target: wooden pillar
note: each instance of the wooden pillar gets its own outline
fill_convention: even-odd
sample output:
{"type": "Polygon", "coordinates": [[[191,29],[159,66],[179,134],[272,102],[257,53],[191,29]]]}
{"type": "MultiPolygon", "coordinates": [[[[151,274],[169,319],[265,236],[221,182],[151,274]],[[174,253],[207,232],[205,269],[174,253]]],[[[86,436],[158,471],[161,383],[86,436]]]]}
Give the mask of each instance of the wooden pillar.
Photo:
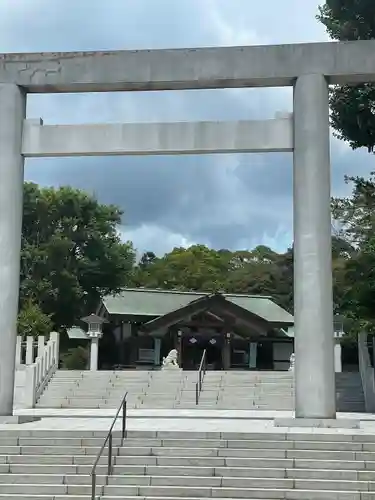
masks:
{"type": "Polygon", "coordinates": [[[127,365],[131,364],[132,360],[132,350],[133,346],[132,331],[132,323],[126,322],[121,322],[120,325],[121,332],[120,336],[119,351],[119,361],[121,365],[127,365]]]}
{"type": "Polygon", "coordinates": [[[257,351],[258,343],[256,342],[252,342],[250,339],[249,346],[249,368],[255,370],[257,367],[257,351]]]}
{"type": "Polygon", "coordinates": [[[222,355],[223,359],[223,367],[224,371],[226,371],[230,370],[231,366],[231,333],[229,332],[225,332],[224,335],[224,342],[222,355]]]}
{"type": "Polygon", "coordinates": [[[138,330],[136,325],[132,325],[132,327],[131,336],[129,337],[130,345],[130,351],[129,362],[130,366],[134,366],[135,365],[138,358],[138,334],[137,330],[138,330]]]}
{"type": "Polygon", "coordinates": [[[182,364],[182,331],[180,330],[178,330],[176,335],[175,346],[176,349],[178,353],[178,364],[181,368],[182,364]]]}
{"type": "Polygon", "coordinates": [[[160,364],[161,343],[161,338],[154,338],[154,366],[159,366],[160,364]]]}

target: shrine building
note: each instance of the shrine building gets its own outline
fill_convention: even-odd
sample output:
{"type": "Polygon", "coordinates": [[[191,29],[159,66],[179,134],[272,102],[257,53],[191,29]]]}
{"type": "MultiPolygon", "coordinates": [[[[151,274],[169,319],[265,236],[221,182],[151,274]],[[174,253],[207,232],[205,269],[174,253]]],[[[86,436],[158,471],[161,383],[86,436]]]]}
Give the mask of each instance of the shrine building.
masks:
{"type": "Polygon", "coordinates": [[[185,370],[196,370],[206,349],[208,369],[219,370],[239,369],[250,370],[288,370],[290,363],[290,357],[294,349],[293,328],[294,320],[292,315],[278,305],[270,297],[238,294],[187,292],[139,288],[137,289],[126,289],[119,294],[104,297],[96,313],[105,321],[99,352],[99,369],[157,369],[171,350],[175,348],[179,354],[179,365],[185,370]]]}

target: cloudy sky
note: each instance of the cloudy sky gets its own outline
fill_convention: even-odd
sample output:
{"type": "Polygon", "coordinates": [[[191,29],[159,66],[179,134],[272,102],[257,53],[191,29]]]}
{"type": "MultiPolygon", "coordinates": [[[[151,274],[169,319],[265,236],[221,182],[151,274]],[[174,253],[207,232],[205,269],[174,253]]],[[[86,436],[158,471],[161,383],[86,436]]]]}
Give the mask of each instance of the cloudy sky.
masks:
{"type": "MultiPolygon", "coordinates": [[[[178,157],[143,157],[49,159],[27,160],[26,178],[42,185],[71,185],[95,193],[100,201],[118,204],[125,211],[124,224],[121,229],[124,239],[131,239],[139,251],[152,250],[160,255],[174,247],[200,242],[218,248],[245,249],[263,243],[281,251],[291,243],[292,225],[292,157],[288,154],[262,155],[221,155],[178,157]]],[[[52,51],[163,48],[306,42],[327,40],[324,29],[315,19],[318,4],[316,0],[266,0],[262,2],[250,0],[0,0],[0,52],[52,51]]],[[[29,96],[27,113],[30,118],[43,117],[45,123],[65,123],[208,120],[271,118],[278,111],[292,110],[291,89],[229,90],[141,93],[51,95],[29,96]]],[[[367,175],[374,167],[374,158],[364,151],[353,152],[342,143],[332,140],[332,177],[334,194],[341,195],[348,192],[343,179],[345,174],[367,175]]]]}

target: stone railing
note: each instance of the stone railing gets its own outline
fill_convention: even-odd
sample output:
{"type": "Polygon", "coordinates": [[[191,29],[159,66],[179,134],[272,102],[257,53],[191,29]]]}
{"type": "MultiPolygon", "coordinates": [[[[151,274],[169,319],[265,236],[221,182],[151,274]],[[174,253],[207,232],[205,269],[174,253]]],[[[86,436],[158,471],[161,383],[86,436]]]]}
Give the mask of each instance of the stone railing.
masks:
{"type": "Polygon", "coordinates": [[[33,364],[37,358],[41,356],[46,344],[48,340],[45,336],[40,336],[35,338],[32,336],[27,336],[25,340],[22,336],[17,336],[16,347],[16,367],[18,368],[33,364]]]}
{"type": "Polygon", "coordinates": [[[367,344],[367,333],[360,333],[358,336],[358,349],[359,369],[361,378],[365,401],[366,412],[373,413],[375,412],[375,391],[374,368],[372,367],[367,344]]]}
{"type": "Polygon", "coordinates": [[[56,332],[52,332],[47,343],[42,345],[41,340],[38,344],[38,354],[34,362],[25,367],[26,373],[25,381],[24,400],[25,407],[29,408],[33,408],[36,402],[58,368],[59,358],[59,334],[56,332]]]}

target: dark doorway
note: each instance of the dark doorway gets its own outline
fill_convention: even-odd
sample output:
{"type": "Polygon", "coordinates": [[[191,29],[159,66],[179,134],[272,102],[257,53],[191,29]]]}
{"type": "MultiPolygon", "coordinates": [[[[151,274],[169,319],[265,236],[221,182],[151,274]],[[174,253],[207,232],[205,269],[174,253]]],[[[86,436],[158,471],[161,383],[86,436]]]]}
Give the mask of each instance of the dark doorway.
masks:
{"type": "Polygon", "coordinates": [[[273,370],[273,342],[264,340],[258,343],[257,354],[257,370],[273,370]]]}
{"type": "Polygon", "coordinates": [[[208,369],[217,370],[223,369],[222,368],[222,348],[217,343],[213,344],[212,345],[209,341],[206,347],[207,365],[208,369]]]}
{"type": "Polygon", "coordinates": [[[182,339],[182,368],[185,370],[197,370],[199,368],[204,350],[206,349],[207,368],[211,370],[218,370],[222,369],[222,347],[220,339],[197,335],[193,336],[187,336],[182,339]]]}

